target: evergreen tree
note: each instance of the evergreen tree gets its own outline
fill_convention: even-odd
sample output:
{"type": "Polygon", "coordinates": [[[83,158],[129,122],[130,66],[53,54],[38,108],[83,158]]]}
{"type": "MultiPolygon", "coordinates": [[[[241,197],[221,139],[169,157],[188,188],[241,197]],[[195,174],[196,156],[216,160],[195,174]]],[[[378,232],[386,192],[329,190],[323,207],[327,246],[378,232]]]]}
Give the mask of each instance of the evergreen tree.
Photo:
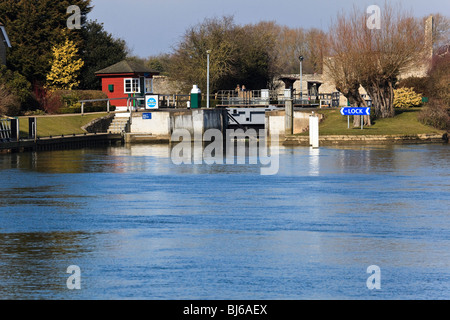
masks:
{"type": "MultiPolygon", "coordinates": [[[[52,54],[52,47],[60,43],[64,42],[65,38],[63,31],[68,30],[67,21],[70,16],[67,12],[67,8],[72,5],[79,6],[81,13],[81,21],[83,26],[86,19],[86,15],[91,11],[90,0],[60,0],[56,1],[52,0],[2,0],[0,3],[0,19],[6,27],[12,46],[8,53],[7,64],[9,68],[22,74],[32,83],[40,82],[44,82],[51,67],[50,63],[52,54]]],[[[81,39],[81,30],[74,29],[69,31],[67,36],[79,46],[81,39]]]]}
{"type": "Polygon", "coordinates": [[[85,63],[81,70],[80,79],[80,89],[91,90],[101,90],[101,83],[99,78],[95,76],[95,72],[121,61],[127,57],[127,51],[125,41],[119,39],[115,39],[112,35],[105,31],[102,24],[96,21],[88,21],[83,28],[81,33],[82,37],[82,44],[80,47],[80,55],[85,63]]]}
{"type": "Polygon", "coordinates": [[[36,107],[37,102],[33,99],[31,92],[31,85],[25,78],[17,72],[14,72],[8,69],[3,65],[0,65],[0,114],[6,114],[11,116],[20,114],[21,109],[36,107]]]}

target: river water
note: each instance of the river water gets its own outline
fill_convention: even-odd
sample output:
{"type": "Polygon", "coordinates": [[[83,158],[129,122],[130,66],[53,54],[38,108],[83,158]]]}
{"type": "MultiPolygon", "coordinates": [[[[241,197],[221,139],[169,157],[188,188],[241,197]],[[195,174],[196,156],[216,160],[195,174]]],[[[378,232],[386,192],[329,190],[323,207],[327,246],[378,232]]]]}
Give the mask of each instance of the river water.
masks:
{"type": "Polygon", "coordinates": [[[450,299],[450,167],[449,145],[429,145],[366,146],[309,148],[303,147],[279,148],[279,172],[275,175],[261,175],[258,164],[173,164],[169,145],[140,145],[0,155],[0,299],[244,299],[248,300],[271,299],[450,299]],[[73,274],[66,271],[71,264],[80,267],[76,278],[82,289],[69,290],[66,282],[73,274]],[[369,277],[380,287],[369,289],[367,283],[369,277]],[[380,272],[370,273],[367,268],[378,265],[380,272]]]}

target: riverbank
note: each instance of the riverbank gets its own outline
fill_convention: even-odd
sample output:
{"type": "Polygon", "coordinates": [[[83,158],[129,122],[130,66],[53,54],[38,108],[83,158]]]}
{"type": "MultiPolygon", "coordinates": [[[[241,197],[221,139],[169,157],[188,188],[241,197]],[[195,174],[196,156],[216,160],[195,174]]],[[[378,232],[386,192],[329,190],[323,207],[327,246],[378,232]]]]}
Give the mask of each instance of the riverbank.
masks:
{"type": "MultiPolygon", "coordinates": [[[[348,117],[340,115],[340,109],[316,109],[315,112],[325,115],[321,122],[319,129],[319,145],[380,144],[410,144],[433,143],[448,143],[448,133],[420,123],[417,117],[422,108],[410,108],[408,109],[396,109],[396,117],[387,119],[378,119],[372,122],[371,126],[362,128],[352,126],[352,120],[350,116],[350,128],[348,128],[348,117]]],[[[293,146],[297,145],[304,146],[309,146],[309,131],[280,138],[280,144],[288,146],[293,146]]]]}
{"type": "MultiPolygon", "coordinates": [[[[37,120],[37,137],[51,137],[64,135],[83,134],[86,132],[82,127],[96,119],[104,117],[108,115],[105,111],[100,113],[91,113],[83,115],[77,114],[49,115],[43,115],[35,116],[37,120]]],[[[29,116],[22,116],[24,117],[19,117],[20,133],[21,138],[28,138],[28,120],[29,116]]]]}
{"type": "MultiPolygon", "coordinates": [[[[415,135],[319,135],[319,145],[323,146],[336,145],[374,144],[412,144],[435,143],[448,143],[448,135],[444,134],[419,134],[415,135]]],[[[292,135],[291,136],[287,136],[279,143],[285,146],[309,146],[309,136],[292,135]]]]}
{"type": "Polygon", "coordinates": [[[91,147],[95,147],[107,145],[111,145],[124,142],[121,134],[98,133],[100,134],[92,133],[91,134],[85,133],[80,135],[73,134],[69,136],[62,135],[57,137],[48,137],[33,139],[21,139],[18,141],[4,142],[0,143],[0,153],[20,152],[29,151],[43,151],[54,150],[75,149],[91,147]]]}
{"type": "MultiPolygon", "coordinates": [[[[417,119],[420,108],[396,110],[397,114],[395,118],[375,120],[371,127],[357,128],[348,128],[347,117],[341,115],[338,109],[318,109],[314,111],[324,115],[324,120],[320,122],[319,135],[319,144],[323,146],[329,145],[382,144],[409,144],[432,143],[448,143],[448,133],[422,124],[417,119]]],[[[18,150],[23,148],[28,149],[34,144],[34,149],[42,149],[44,145],[62,146],[64,141],[69,141],[67,136],[73,137],[78,136],[74,141],[82,141],[91,139],[95,142],[98,138],[87,135],[83,127],[94,120],[105,117],[108,113],[97,113],[82,115],[49,115],[37,117],[37,133],[38,141],[26,140],[28,122],[26,117],[20,117],[21,134],[22,140],[16,145],[6,148],[4,143],[2,149],[18,150]]],[[[171,143],[169,138],[162,138],[155,134],[128,133],[123,138],[126,143],[158,143],[171,143]]],[[[280,145],[291,146],[309,146],[309,135],[307,131],[302,133],[288,136],[280,136],[280,145]]],[[[73,144],[70,140],[69,145],[84,145],[77,142],[73,144]]]]}
{"type": "MultiPolygon", "coordinates": [[[[378,119],[373,120],[371,126],[365,126],[362,131],[360,127],[353,128],[352,123],[352,118],[350,115],[350,128],[348,128],[348,117],[341,115],[340,108],[334,109],[317,109],[314,111],[324,115],[324,119],[320,124],[319,130],[321,136],[395,136],[399,137],[403,136],[408,137],[420,135],[442,135],[446,132],[423,124],[418,120],[418,116],[422,108],[395,109],[396,113],[394,118],[378,119]]],[[[298,134],[306,136],[308,132],[298,134]]]]}

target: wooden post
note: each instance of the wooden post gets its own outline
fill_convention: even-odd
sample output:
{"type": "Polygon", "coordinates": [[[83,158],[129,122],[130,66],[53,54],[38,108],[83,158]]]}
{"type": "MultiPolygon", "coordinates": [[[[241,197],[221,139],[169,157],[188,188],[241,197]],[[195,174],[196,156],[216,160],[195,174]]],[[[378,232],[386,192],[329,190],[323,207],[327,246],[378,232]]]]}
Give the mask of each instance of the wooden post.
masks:
{"type": "Polygon", "coordinates": [[[28,117],[29,129],[29,133],[28,138],[36,140],[37,128],[36,124],[37,120],[37,118],[35,117],[30,117],[29,119],[28,117]]]}
{"type": "Polygon", "coordinates": [[[10,120],[11,126],[11,136],[10,136],[12,141],[19,141],[20,137],[19,120],[18,118],[15,118],[10,120]]]}
{"type": "Polygon", "coordinates": [[[285,135],[292,135],[293,133],[293,100],[291,99],[286,99],[285,102],[285,135]]]}
{"type": "Polygon", "coordinates": [[[81,115],[85,114],[84,113],[84,102],[82,102],[81,105],[81,115]]]}

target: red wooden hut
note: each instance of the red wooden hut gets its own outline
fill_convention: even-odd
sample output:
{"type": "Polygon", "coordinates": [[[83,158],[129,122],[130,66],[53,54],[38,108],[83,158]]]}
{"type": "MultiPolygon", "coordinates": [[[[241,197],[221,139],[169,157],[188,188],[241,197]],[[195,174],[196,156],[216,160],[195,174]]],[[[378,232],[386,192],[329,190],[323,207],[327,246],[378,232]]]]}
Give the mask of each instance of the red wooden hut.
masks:
{"type": "Polygon", "coordinates": [[[142,97],[147,93],[153,93],[153,76],[159,74],[159,72],[148,68],[136,62],[125,60],[96,72],[94,74],[102,79],[102,91],[105,92],[110,99],[115,98],[124,98],[123,100],[117,100],[111,101],[111,104],[116,106],[118,111],[119,110],[126,108],[127,102],[126,98],[131,97],[142,97]]]}

